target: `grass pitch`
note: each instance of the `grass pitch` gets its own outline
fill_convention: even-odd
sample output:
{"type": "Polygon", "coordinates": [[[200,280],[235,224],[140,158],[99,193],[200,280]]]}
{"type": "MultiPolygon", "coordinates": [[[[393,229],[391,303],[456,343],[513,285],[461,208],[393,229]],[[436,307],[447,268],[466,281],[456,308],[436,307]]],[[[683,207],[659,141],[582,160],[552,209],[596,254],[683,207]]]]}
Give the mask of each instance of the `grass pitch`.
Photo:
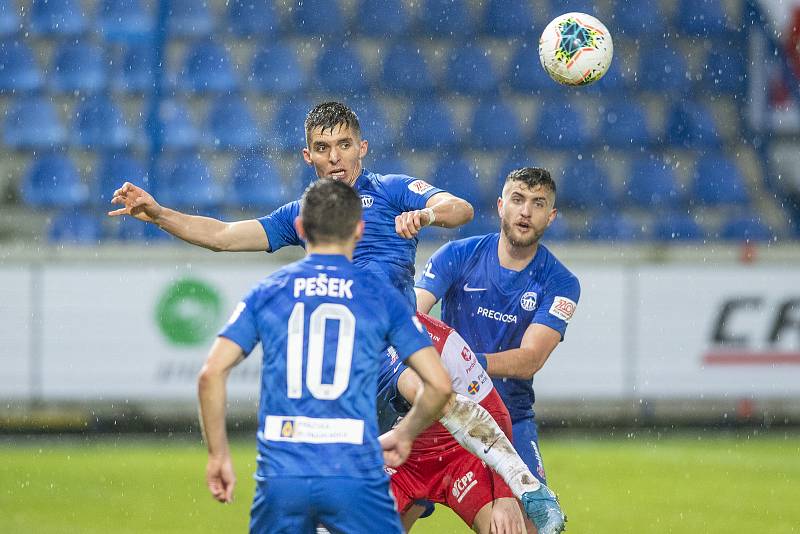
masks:
{"type": "MultiPolygon", "coordinates": [[[[768,435],[705,433],[675,436],[641,434],[628,438],[547,436],[545,430],[542,449],[551,485],[559,494],[569,518],[570,533],[716,533],[741,532],[800,533],[800,435],[774,431],[768,435]]],[[[212,500],[204,485],[205,449],[201,443],[181,437],[146,439],[123,435],[115,438],[95,438],[13,437],[0,441],[0,533],[193,533],[246,532],[250,501],[252,497],[255,451],[254,438],[234,441],[235,466],[239,481],[234,504],[222,506],[212,500]]],[[[432,517],[419,522],[412,532],[436,534],[470,532],[451,511],[440,507],[432,517]]]]}

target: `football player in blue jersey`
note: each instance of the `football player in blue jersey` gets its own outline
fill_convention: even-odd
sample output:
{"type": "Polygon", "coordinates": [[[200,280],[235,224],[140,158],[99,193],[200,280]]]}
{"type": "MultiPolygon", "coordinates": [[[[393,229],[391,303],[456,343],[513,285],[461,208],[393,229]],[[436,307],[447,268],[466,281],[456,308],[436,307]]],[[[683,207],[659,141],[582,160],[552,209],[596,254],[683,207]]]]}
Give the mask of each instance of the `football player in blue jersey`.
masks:
{"type": "Polygon", "coordinates": [[[281,532],[314,533],[319,523],[336,532],[403,532],[382,465],[397,466],[405,460],[415,436],[439,416],[451,392],[450,379],[427,335],[408,303],[394,288],[351,263],[352,254],[365,226],[361,219],[361,201],[352,188],[338,181],[323,179],[312,184],[304,194],[295,227],[308,248],[306,258],[280,269],[259,283],[240,303],[212,347],[199,378],[199,400],[203,434],[208,447],[207,482],[212,495],[221,502],[231,502],[235,481],[225,428],[226,379],[230,371],[260,343],[263,349],[262,379],[258,414],[256,492],[251,512],[250,532],[256,533],[281,532]],[[390,433],[378,438],[375,394],[378,370],[383,364],[382,350],[388,343],[422,378],[425,385],[413,404],[412,412],[390,433]]]}
{"type": "Polygon", "coordinates": [[[512,417],[514,447],[535,475],[546,484],[545,472],[540,453],[533,407],[534,401],[533,378],[562,339],[568,323],[575,311],[580,294],[579,280],[539,241],[558,213],[555,207],[556,186],[547,169],[523,168],[509,172],[497,205],[501,225],[500,232],[449,242],[434,253],[416,284],[417,305],[419,312],[428,313],[438,300],[442,299],[442,320],[459,332],[476,353],[481,364],[495,380],[495,384],[512,417]]]}

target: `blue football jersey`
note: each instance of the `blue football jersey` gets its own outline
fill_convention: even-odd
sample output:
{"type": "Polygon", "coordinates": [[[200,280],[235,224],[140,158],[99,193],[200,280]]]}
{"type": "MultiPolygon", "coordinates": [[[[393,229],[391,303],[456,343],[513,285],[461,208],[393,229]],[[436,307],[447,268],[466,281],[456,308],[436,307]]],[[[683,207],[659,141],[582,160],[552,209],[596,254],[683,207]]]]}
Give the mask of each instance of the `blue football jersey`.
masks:
{"type": "Polygon", "coordinates": [[[263,348],[262,380],[258,416],[258,461],[257,478],[269,476],[328,476],[373,477],[382,472],[382,452],[377,440],[376,395],[378,370],[384,362],[383,350],[391,343],[402,360],[432,343],[408,304],[394,288],[357,268],[343,256],[313,254],[275,272],[255,287],[239,305],[220,334],[236,343],[248,355],[259,341],[263,348]]]}
{"type": "MultiPolygon", "coordinates": [[[[430,197],[442,191],[422,180],[399,174],[380,175],[364,170],[354,183],[354,189],[361,196],[365,226],[364,235],[355,248],[353,260],[354,264],[395,286],[414,305],[413,284],[415,258],[418,238],[404,239],[395,233],[395,217],[403,212],[423,209],[430,197]]],[[[269,215],[259,219],[267,234],[271,253],[287,245],[304,245],[294,229],[294,221],[300,212],[300,201],[294,201],[279,208],[269,215]]]]}
{"type": "MultiPolygon", "coordinates": [[[[527,267],[517,273],[499,265],[498,250],[499,233],[452,241],[443,246],[432,256],[416,285],[431,292],[442,301],[442,320],[454,328],[468,343],[475,352],[491,353],[518,348],[529,325],[536,323],[548,326],[559,332],[563,338],[567,325],[575,310],[580,294],[580,286],[577,278],[544,246],[539,244],[536,254],[527,267]]],[[[532,380],[502,379],[494,382],[510,413],[513,421],[533,416],[534,393],[532,380]]]]}

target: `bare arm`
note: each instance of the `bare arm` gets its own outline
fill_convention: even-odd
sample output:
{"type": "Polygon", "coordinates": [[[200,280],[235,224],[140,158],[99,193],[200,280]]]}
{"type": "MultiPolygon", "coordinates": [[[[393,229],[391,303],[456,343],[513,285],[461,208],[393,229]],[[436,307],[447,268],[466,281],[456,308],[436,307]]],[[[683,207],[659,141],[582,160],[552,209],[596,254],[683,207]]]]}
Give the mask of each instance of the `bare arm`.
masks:
{"type": "Polygon", "coordinates": [[[231,369],[241,361],[244,356],[239,346],[226,338],[218,337],[214,343],[198,378],[198,392],[201,430],[208,449],[208,459],[206,471],[207,484],[214,498],[221,502],[231,502],[236,481],[231,459],[225,424],[226,402],[226,381],[231,369]]]}
{"type": "Polygon", "coordinates": [[[229,223],[208,217],[188,215],[172,209],[161,206],[148,192],[126,181],[121,188],[115,191],[111,203],[124,205],[123,207],[109,212],[109,216],[129,215],[143,221],[155,224],[167,232],[187,242],[215,251],[264,251],[269,249],[269,242],[262,225],[255,219],[229,223]]]}
{"type": "Polygon", "coordinates": [[[526,330],[519,348],[496,353],[486,354],[487,360],[487,372],[493,377],[499,377],[529,379],[542,368],[546,361],[561,339],[560,333],[550,327],[539,324],[532,324],[526,330]]]}
{"type": "Polygon", "coordinates": [[[436,304],[437,300],[435,296],[430,291],[423,289],[414,287],[414,291],[416,296],[417,311],[425,314],[429,314],[432,307],[436,304]]]}
{"type": "Polygon", "coordinates": [[[474,213],[472,205],[467,201],[446,192],[441,192],[432,196],[427,200],[425,209],[415,210],[402,213],[396,217],[396,231],[398,235],[408,239],[416,236],[424,226],[434,225],[449,228],[454,228],[467,223],[472,220],[474,213]]]}

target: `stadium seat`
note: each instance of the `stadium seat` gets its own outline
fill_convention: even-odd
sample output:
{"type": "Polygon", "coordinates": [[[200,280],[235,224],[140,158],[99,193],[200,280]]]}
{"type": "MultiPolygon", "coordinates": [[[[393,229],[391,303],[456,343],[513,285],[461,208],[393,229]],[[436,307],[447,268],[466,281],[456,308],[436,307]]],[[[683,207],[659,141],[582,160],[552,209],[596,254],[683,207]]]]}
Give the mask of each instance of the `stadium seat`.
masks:
{"type": "Polygon", "coordinates": [[[165,0],[167,3],[167,32],[171,37],[180,38],[192,38],[208,36],[212,33],[213,27],[213,19],[211,10],[209,6],[208,0],[165,0]]]}
{"type": "Polygon", "coordinates": [[[31,34],[49,37],[73,37],[85,32],[87,26],[80,0],[32,0],[30,7],[30,17],[29,21],[31,34]]]}
{"type": "Polygon", "coordinates": [[[154,89],[154,75],[152,67],[153,57],[152,47],[144,44],[130,45],[124,52],[118,66],[112,72],[111,86],[114,91],[136,94],[148,93],[154,89]]]}
{"type": "Polygon", "coordinates": [[[358,16],[354,23],[353,32],[359,34],[373,37],[388,38],[407,34],[410,26],[411,18],[403,0],[360,0],[357,8],[358,16]]]}
{"type": "Polygon", "coordinates": [[[657,2],[643,1],[620,1],[614,3],[614,11],[610,23],[615,26],[615,30],[619,35],[634,38],[663,37],[666,30],[666,23],[665,18],[657,2]]]}
{"type": "Polygon", "coordinates": [[[116,105],[105,93],[88,97],[77,106],[72,131],[72,143],[80,147],[98,149],[115,149],[125,147],[133,141],[133,135],[116,105]]]}
{"type": "Polygon", "coordinates": [[[546,20],[540,20],[542,27],[549,21],[563,14],[572,12],[585,13],[597,17],[601,17],[598,8],[596,0],[552,0],[549,4],[550,9],[546,20]]]}
{"type": "Polygon", "coordinates": [[[475,96],[497,91],[499,80],[492,62],[488,56],[490,51],[479,45],[468,44],[463,46],[457,45],[450,50],[445,73],[445,81],[448,91],[461,94],[475,96]]]}
{"type": "Polygon", "coordinates": [[[206,210],[213,210],[220,205],[222,197],[222,190],[216,182],[207,165],[197,152],[188,152],[179,154],[160,163],[159,172],[156,183],[156,198],[165,205],[179,209],[206,210]]]}
{"type": "Polygon", "coordinates": [[[98,162],[97,169],[94,180],[93,197],[98,205],[112,209],[111,201],[114,191],[125,182],[131,182],[146,189],[149,185],[148,174],[142,163],[130,153],[123,151],[111,151],[103,153],[98,162]]]}
{"type": "Polygon", "coordinates": [[[523,43],[517,50],[511,60],[508,68],[507,81],[510,87],[517,91],[527,94],[545,92],[554,93],[563,92],[564,88],[550,78],[541,66],[537,48],[528,43],[523,43]]]}
{"type": "Polygon", "coordinates": [[[712,94],[724,93],[729,94],[742,94],[746,91],[747,68],[743,50],[735,48],[721,50],[713,47],[707,56],[704,66],[702,87],[712,94]]]}
{"type": "Polygon", "coordinates": [[[623,95],[627,92],[627,86],[622,74],[621,60],[612,60],[607,71],[601,79],[580,89],[593,94],[599,94],[604,97],[612,95],[616,97],[623,95]]]}
{"type": "Polygon", "coordinates": [[[107,84],[107,69],[108,63],[103,48],[93,43],[80,41],[70,41],[63,44],[57,52],[50,71],[49,84],[51,91],[58,93],[72,93],[76,92],[93,93],[104,90],[107,84]]]}
{"type": "Polygon", "coordinates": [[[395,144],[395,132],[378,100],[374,99],[368,99],[363,102],[353,106],[353,110],[358,114],[362,134],[362,138],[369,141],[369,151],[380,150],[391,147],[395,144]]]}
{"type": "Polygon", "coordinates": [[[698,161],[695,168],[693,181],[694,185],[693,198],[707,206],[734,205],[744,205],[748,203],[749,197],[745,180],[738,166],[730,159],[721,155],[705,155],[698,161]]]}
{"type": "Polygon", "coordinates": [[[349,95],[363,93],[368,90],[369,85],[365,70],[356,48],[352,46],[329,46],[318,56],[316,64],[316,78],[322,90],[339,94],[349,95]]]}
{"type": "Polygon", "coordinates": [[[280,175],[275,166],[258,153],[249,153],[238,158],[234,165],[230,178],[234,194],[230,201],[230,205],[238,208],[243,207],[253,210],[260,210],[267,213],[285,203],[295,199],[294,194],[296,190],[290,191],[283,183],[280,175]]]}
{"type": "Polygon", "coordinates": [[[725,8],[720,0],[680,0],[676,13],[675,25],[684,33],[693,36],[705,37],[723,34],[728,31],[725,14],[725,8]]]}
{"type": "Polygon", "coordinates": [[[721,145],[715,122],[709,110],[699,102],[688,101],[687,100],[675,102],[668,111],[666,122],[666,139],[669,143],[686,148],[697,149],[717,148],[721,145]]]}
{"type": "MultiPolygon", "coordinates": [[[[567,241],[573,239],[573,233],[566,220],[563,216],[557,216],[556,218],[546,230],[542,238],[545,243],[567,241]]],[[[495,233],[499,228],[499,220],[496,214],[494,217],[495,233]]]]}
{"type": "Polygon", "coordinates": [[[695,220],[693,216],[684,212],[685,213],[659,213],[653,223],[652,238],[659,241],[695,241],[705,238],[705,232],[695,220]]]}
{"type": "Polygon", "coordinates": [[[418,94],[430,95],[435,89],[434,81],[430,73],[427,60],[421,50],[415,46],[402,43],[397,43],[389,51],[383,63],[382,90],[390,94],[397,92],[413,95],[418,94]]]}
{"type": "Polygon", "coordinates": [[[433,36],[456,37],[463,38],[473,36],[475,29],[475,22],[470,13],[468,0],[423,0],[418,14],[419,29],[421,33],[433,36]]]}
{"type": "Polygon", "coordinates": [[[432,149],[446,149],[454,147],[459,140],[457,136],[451,111],[444,102],[437,99],[420,100],[412,110],[405,125],[403,137],[407,147],[425,150],[432,149]]]}
{"type": "Polygon", "coordinates": [[[463,157],[454,158],[443,158],[438,161],[429,179],[430,183],[449,192],[458,197],[466,199],[477,205],[485,204],[481,190],[481,182],[476,166],[463,157]]]}
{"type": "Polygon", "coordinates": [[[320,36],[345,35],[347,30],[340,3],[335,0],[304,0],[296,4],[292,12],[294,23],[292,29],[295,33],[305,36],[320,36]]]}
{"type": "Polygon", "coordinates": [[[213,102],[207,120],[207,131],[210,137],[209,141],[214,147],[228,150],[246,150],[258,147],[263,144],[263,139],[255,117],[251,111],[246,100],[237,95],[221,95],[213,102]]]}
{"type": "Polygon", "coordinates": [[[271,2],[248,0],[229,0],[227,14],[227,29],[233,34],[241,38],[257,37],[262,38],[277,33],[279,24],[279,16],[274,6],[271,2]]]}
{"type": "MultiPolygon", "coordinates": [[[[393,151],[388,150],[377,153],[368,154],[364,164],[367,169],[378,174],[403,174],[413,176],[412,169],[408,162],[393,151]]],[[[419,177],[424,179],[425,177],[419,177]]]]}
{"type": "Polygon", "coordinates": [[[229,92],[238,88],[238,82],[234,69],[234,65],[227,52],[222,46],[210,40],[203,40],[187,51],[183,69],[178,74],[178,88],[184,91],[202,93],[229,92]]]}
{"type": "Polygon", "coordinates": [[[0,41],[0,63],[3,67],[0,71],[0,93],[19,93],[23,94],[39,89],[42,84],[42,75],[38,67],[31,50],[23,40],[16,40],[8,38],[0,41]]]}
{"type": "Polygon", "coordinates": [[[307,83],[307,76],[299,61],[296,50],[280,41],[276,41],[268,46],[258,49],[255,54],[251,63],[249,80],[251,85],[255,90],[268,95],[283,95],[295,94],[303,90],[307,83]]]}
{"type": "Polygon", "coordinates": [[[97,6],[96,24],[104,39],[110,42],[128,43],[146,39],[154,27],[154,19],[152,11],[144,6],[141,0],[102,0],[97,6]]]}
{"type": "Polygon", "coordinates": [[[267,148],[295,151],[306,145],[304,122],[307,114],[314,106],[311,102],[303,98],[285,100],[277,110],[269,127],[266,142],[267,148]]]}
{"type": "Polygon", "coordinates": [[[628,149],[648,146],[653,141],[653,137],[648,126],[648,118],[644,109],[637,99],[622,100],[611,100],[604,104],[601,110],[601,121],[599,129],[602,134],[598,141],[602,144],[606,144],[613,148],[628,149]]]}
{"type": "Polygon", "coordinates": [[[473,112],[471,123],[471,135],[467,141],[476,148],[495,149],[509,148],[521,146],[524,141],[516,111],[508,104],[499,100],[481,102],[473,112]]]}
{"type": "Polygon", "coordinates": [[[666,164],[659,158],[643,156],[632,161],[626,182],[626,200],[631,206],[649,210],[653,209],[678,208],[684,203],[684,196],[680,189],[672,167],[666,164]]]}
{"type": "Polygon", "coordinates": [[[174,151],[196,148],[200,142],[200,134],[193,121],[186,106],[182,102],[174,100],[166,100],[161,102],[159,112],[159,131],[160,141],[164,149],[174,151]]]}
{"type": "Polygon", "coordinates": [[[761,217],[755,214],[748,214],[746,215],[733,215],[723,223],[720,233],[721,238],[728,241],[751,242],[765,242],[772,241],[775,237],[775,233],[769,226],[762,222],[761,217]]]}
{"type": "Polygon", "coordinates": [[[503,38],[524,38],[532,34],[535,24],[531,2],[527,0],[489,0],[482,17],[484,24],[483,32],[490,35],[503,38]]]}
{"type": "Polygon", "coordinates": [[[14,35],[20,29],[21,21],[14,0],[0,0],[0,38],[5,38],[14,35]]]}
{"type": "Polygon", "coordinates": [[[601,212],[588,221],[583,235],[584,239],[601,242],[631,242],[636,241],[642,238],[642,233],[641,226],[636,223],[631,217],[623,213],[601,212]]]}
{"type": "Polygon", "coordinates": [[[66,140],[66,132],[60,122],[55,108],[48,98],[40,97],[28,97],[15,100],[6,111],[3,130],[3,143],[8,147],[16,149],[44,149],[63,144],[66,140]]]}
{"type": "Polygon", "coordinates": [[[102,235],[102,226],[98,214],[84,210],[67,209],[60,212],[51,217],[48,223],[46,231],[48,241],[62,244],[67,243],[81,245],[98,245],[102,235]]]}
{"type": "Polygon", "coordinates": [[[681,51],[657,40],[648,42],[640,48],[638,64],[634,76],[630,77],[632,88],[662,94],[666,93],[681,94],[691,90],[691,81],[688,76],[688,67],[681,51]]]}
{"type": "Polygon", "coordinates": [[[571,161],[562,166],[561,178],[556,177],[557,189],[556,204],[560,207],[584,209],[609,208],[615,205],[616,195],[612,187],[607,173],[603,167],[590,158],[571,161]]]}
{"type": "Polygon", "coordinates": [[[525,167],[529,167],[536,166],[536,161],[529,157],[523,152],[512,149],[506,158],[502,160],[495,175],[494,179],[489,182],[494,184],[490,194],[493,200],[500,196],[507,176],[511,171],[525,167]]]}
{"type": "Polygon", "coordinates": [[[66,154],[58,152],[48,152],[35,158],[23,178],[21,186],[22,198],[29,206],[39,208],[70,208],[79,207],[85,204],[88,198],[88,188],[82,183],[76,167],[66,154]]]}
{"type": "Polygon", "coordinates": [[[580,149],[585,147],[589,144],[590,138],[587,125],[584,116],[568,103],[566,105],[559,103],[547,103],[540,110],[533,133],[533,141],[541,149],[580,149]]]}

